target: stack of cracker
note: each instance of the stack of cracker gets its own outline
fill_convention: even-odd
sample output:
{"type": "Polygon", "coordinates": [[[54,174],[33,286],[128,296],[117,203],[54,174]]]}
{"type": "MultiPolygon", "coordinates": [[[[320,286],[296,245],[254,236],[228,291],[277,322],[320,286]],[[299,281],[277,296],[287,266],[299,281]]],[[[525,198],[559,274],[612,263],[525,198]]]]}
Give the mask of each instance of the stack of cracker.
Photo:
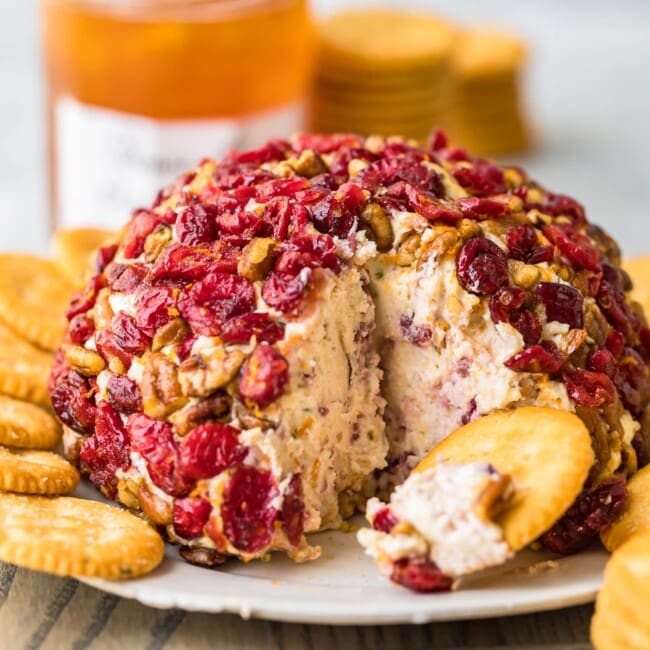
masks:
{"type": "Polygon", "coordinates": [[[311,129],[320,132],[355,132],[361,134],[400,134],[404,137],[425,140],[433,124],[445,124],[450,73],[450,52],[456,36],[455,28],[434,16],[385,11],[341,12],[326,21],[320,27],[318,59],[311,104],[311,129]]]}
{"type": "MultiPolygon", "coordinates": [[[[54,260],[23,254],[0,254],[0,561],[62,575],[120,578],[131,577],[150,571],[163,560],[164,544],[159,534],[139,518],[101,503],[65,496],[75,490],[80,480],[78,470],[58,453],[62,443],[62,428],[52,415],[48,391],[48,379],[54,360],[54,351],[60,346],[66,323],[64,312],[76,287],[83,288],[82,270],[92,267],[91,252],[112,234],[98,230],[61,231],[54,239],[54,260]]],[[[84,351],[80,346],[64,345],[64,357],[69,347],[84,351]]],[[[59,369],[65,360],[57,359],[59,369]]]]}
{"type": "Polygon", "coordinates": [[[482,30],[469,30],[461,33],[452,54],[452,85],[450,89],[450,102],[447,128],[453,141],[471,150],[484,154],[499,154],[520,151],[527,147],[530,138],[521,101],[521,75],[526,59],[526,47],[517,37],[502,32],[482,30]]]}

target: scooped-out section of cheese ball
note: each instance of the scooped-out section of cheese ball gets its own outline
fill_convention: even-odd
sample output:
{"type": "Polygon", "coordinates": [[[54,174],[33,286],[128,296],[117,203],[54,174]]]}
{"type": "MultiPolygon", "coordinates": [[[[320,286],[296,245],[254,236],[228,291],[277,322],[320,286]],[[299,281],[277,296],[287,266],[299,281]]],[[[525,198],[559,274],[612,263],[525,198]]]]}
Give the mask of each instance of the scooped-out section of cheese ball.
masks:
{"type": "MultiPolygon", "coordinates": [[[[435,133],[426,149],[400,139],[349,135],[301,135],[247,152],[234,152],[222,161],[205,160],[159,193],[150,207],[134,211],[115,243],[98,250],[86,287],[74,297],[67,314],[70,323],[50,380],[51,403],[65,427],[66,452],[105,494],[144,514],[180,544],[189,560],[212,565],[227,555],[249,560],[280,549],[300,561],[318,556],[303,533],[335,527],[368,497],[396,486],[434,445],[461,424],[495,410],[528,404],[575,410],[591,430],[596,460],[576,517],[606,526],[608,494],[647,459],[650,417],[642,418],[650,395],[650,334],[641,309],[626,297],[630,287],[615,242],[587,220],[580,203],[544,189],[516,167],[502,167],[449,145],[442,134],[435,133]]],[[[544,537],[555,550],[575,547],[575,517],[544,537]]],[[[581,545],[598,532],[581,526],[581,545]]]]}

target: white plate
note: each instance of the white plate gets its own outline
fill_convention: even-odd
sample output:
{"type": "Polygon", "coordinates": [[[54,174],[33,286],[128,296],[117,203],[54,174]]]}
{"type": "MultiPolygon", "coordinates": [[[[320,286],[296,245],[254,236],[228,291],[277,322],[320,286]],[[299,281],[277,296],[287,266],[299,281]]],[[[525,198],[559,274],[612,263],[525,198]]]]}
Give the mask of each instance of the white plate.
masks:
{"type": "MultiPolygon", "coordinates": [[[[607,553],[601,549],[593,549],[549,564],[550,555],[540,552],[524,551],[506,565],[474,576],[465,580],[456,592],[441,594],[415,594],[394,585],[379,575],[372,560],[364,555],[353,533],[329,532],[312,536],[312,540],[323,547],[322,558],[307,564],[297,565],[278,554],[269,562],[244,563],[233,561],[214,571],[189,565],[179,558],[176,548],[169,546],[163,564],[150,575],[135,580],[116,582],[94,579],[83,580],[88,584],[121,597],[135,599],[146,605],[159,608],[177,608],[211,613],[224,612],[281,621],[320,624],[390,624],[492,617],[552,609],[591,602],[600,586],[607,553]]],[[[79,496],[96,498],[88,486],[79,489],[79,496]]]]}

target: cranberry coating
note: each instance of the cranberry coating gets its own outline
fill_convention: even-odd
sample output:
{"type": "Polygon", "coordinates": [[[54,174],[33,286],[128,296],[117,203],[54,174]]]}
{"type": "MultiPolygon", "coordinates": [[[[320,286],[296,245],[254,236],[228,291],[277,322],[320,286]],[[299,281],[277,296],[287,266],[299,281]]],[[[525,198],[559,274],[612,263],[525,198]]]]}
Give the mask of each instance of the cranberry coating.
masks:
{"type": "Polygon", "coordinates": [[[92,433],[95,424],[96,408],[95,404],[91,401],[94,391],[86,379],[73,370],[67,370],[58,376],[50,389],[50,395],[52,406],[59,419],[66,425],[73,429],[82,433],[92,433]]]}
{"type": "Polygon", "coordinates": [[[388,534],[398,522],[398,520],[387,505],[376,512],[372,522],[373,528],[378,531],[383,532],[388,534]]]}
{"type": "Polygon", "coordinates": [[[239,431],[234,427],[216,422],[208,422],[195,427],[182,441],[180,451],[180,466],[183,473],[194,480],[204,479],[213,477],[243,461],[247,454],[247,449],[239,443],[238,437],[239,431]]]}
{"type": "Polygon", "coordinates": [[[289,379],[289,365],[286,359],[271,346],[263,344],[257,346],[244,365],[238,391],[243,399],[254,403],[263,408],[275,401],[282,395],[289,379]]]}
{"type": "Polygon", "coordinates": [[[624,479],[614,477],[603,482],[593,489],[583,491],[562,518],[547,532],[540,539],[543,545],[554,553],[565,555],[576,553],[584,549],[596,538],[597,534],[613,523],[623,509],[627,495],[624,479]]]}
{"type": "Polygon", "coordinates": [[[224,532],[231,544],[240,551],[248,553],[256,553],[268,546],[271,541],[274,525],[279,513],[273,504],[278,492],[277,486],[270,472],[246,466],[242,466],[235,469],[225,489],[221,512],[224,532]]]}
{"type": "Polygon", "coordinates": [[[208,502],[200,498],[189,497],[175,500],[173,506],[173,524],[175,533],[180,537],[187,540],[199,537],[203,534],[203,528],[207,523],[212,511],[212,505],[208,502]]]}
{"type": "Polygon", "coordinates": [[[280,517],[282,521],[283,528],[289,541],[293,546],[297,546],[301,541],[304,530],[304,522],[305,518],[302,483],[301,475],[297,474],[292,477],[286,490],[283,496],[283,503],[280,517]]]}
{"type": "Polygon", "coordinates": [[[236,343],[243,344],[248,343],[254,335],[257,341],[272,344],[280,340],[284,337],[284,327],[270,319],[269,313],[251,313],[235,317],[229,320],[224,324],[221,336],[222,340],[226,343],[236,343]]]}
{"type": "Polygon", "coordinates": [[[456,260],[456,271],[460,283],[469,292],[480,294],[493,294],[500,288],[508,284],[508,273],[507,258],[501,249],[493,242],[485,238],[475,237],[467,241],[463,246],[456,260]]]}
{"type": "Polygon", "coordinates": [[[581,293],[571,286],[563,284],[546,282],[540,282],[536,288],[536,295],[540,301],[544,306],[548,321],[557,321],[568,324],[572,328],[582,328],[584,323],[583,314],[584,299],[581,293]]]}
{"type": "Polygon", "coordinates": [[[142,410],[142,399],[140,390],[137,384],[125,375],[118,375],[112,374],[106,386],[107,395],[107,401],[118,411],[124,414],[132,414],[142,410]]]}
{"type": "Polygon", "coordinates": [[[569,395],[577,404],[590,407],[597,407],[614,402],[616,395],[616,389],[610,378],[606,374],[599,372],[595,372],[582,369],[578,369],[565,372],[563,378],[569,395]]]}
{"type": "Polygon", "coordinates": [[[392,581],[416,592],[425,593],[443,592],[450,591],[454,581],[449,577],[445,575],[435,563],[427,558],[413,558],[409,557],[397,560],[393,565],[390,577],[392,581]]]}

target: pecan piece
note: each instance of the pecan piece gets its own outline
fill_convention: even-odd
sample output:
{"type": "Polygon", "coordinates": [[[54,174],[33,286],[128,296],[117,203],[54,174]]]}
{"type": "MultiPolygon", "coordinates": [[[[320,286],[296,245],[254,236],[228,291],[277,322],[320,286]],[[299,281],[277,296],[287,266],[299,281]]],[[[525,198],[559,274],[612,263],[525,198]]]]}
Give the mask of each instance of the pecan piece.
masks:
{"type": "Polygon", "coordinates": [[[141,509],[150,521],[157,525],[165,526],[172,523],[172,509],[171,505],[156,495],[143,485],[138,492],[138,498],[141,509]]]}
{"type": "Polygon", "coordinates": [[[277,245],[275,241],[271,238],[253,238],[243,249],[237,265],[238,274],[252,281],[265,279],[272,268],[275,260],[275,249],[277,245]]]}
{"type": "Polygon", "coordinates": [[[168,226],[164,226],[158,228],[147,237],[144,244],[144,258],[146,262],[151,263],[156,260],[164,248],[172,239],[172,229],[168,226]]]}
{"type": "Polygon", "coordinates": [[[211,394],[228,383],[235,377],[246,357],[245,353],[240,350],[235,349],[227,351],[223,345],[218,345],[210,349],[202,350],[197,354],[191,356],[181,363],[178,375],[183,395],[201,397],[211,394]]]}
{"type": "Polygon", "coordinates": [[[399,266],[410,266],[415,260],[416,255],[421,243],[421,236],[417,233],[410,233],[400,245],[395,256],[395,263],[399,266]]]}
{"type": "Polygon", "coordinates": [[[114,312],[110,304],[109,298],[111,294],[111,290],[108,287],[100,290],[97,296],[95,304],[93,309],[95,325],[96,330],[105,329],[109,328],[114,314],[114,312]]]}
{"type": "Polygon", "coordinates": [[[187,546],[181,546],[180,551],[181,557],[191,564],[205,568],[215,568],[222,565],[226,562],[226,556],[213,549],[203,548],[194,548],[187,546]]]}
{"type": "Polygon", "coordinates": [[[99,374],[106,366],[106,362],[98,353],[80,346],[71,344],[64,344],[61,348],[63,355],[73,369],[85,377],[93,377],[99,374]]]}
{"type": "Polygon", "coordinates": [[[588,334],[593,340],[597,347],[604,347],[609,330],[609,325],[605,317],[595,303],[591,303],[586,305],[584,320],[585,328],[588,334]]]}
{"type": "Polygon", "coordinates": [[[328,171],[327,166],[320,155],[311,150],[307,149],[302,152],[297,160],[296,160],[290,164],[296,173],[303,177],[310,178],[328,171]]]}
{"type": "Polygon", "coordinates": [[[232,399],[225,390],[221,390],[216,393],[205,398],[173,414],[170,418],[180,436],[185,436],[194,428],[205,421],[212,420],[216,420],[225,416],[229,415],[232,402],[232,399]]]}
{"type": "Polygon", "coordinates": [[[183,407],[188,401],[184,395],[179,382],[178,372],[174,363],[164,355],[160,353],[150,353],[144,359],[144,367],[141,385],[142,400],[144,413],[152,418],[163,419],[171,413],[183,407]]]}
{"type": "Polygon", "coordinates": [[[185,320],[179,317],[177,317],[160,327],[155,334],[152,343],[152,351],[157,352],[167,345],[177,344],[182,342],[190,333],[190,329],[185,320]]]}
{"type": "Polygon", "coordinates": [[[369,203],[364,208],[359,218],[360,222],[364,228],[370,235],[371,239],[376,243],[377,249],[381,252],[385,252],[391,249],[393,244],[394,236],[392,225],[389,217],[384,209],[376,203],[369,203]]]}

